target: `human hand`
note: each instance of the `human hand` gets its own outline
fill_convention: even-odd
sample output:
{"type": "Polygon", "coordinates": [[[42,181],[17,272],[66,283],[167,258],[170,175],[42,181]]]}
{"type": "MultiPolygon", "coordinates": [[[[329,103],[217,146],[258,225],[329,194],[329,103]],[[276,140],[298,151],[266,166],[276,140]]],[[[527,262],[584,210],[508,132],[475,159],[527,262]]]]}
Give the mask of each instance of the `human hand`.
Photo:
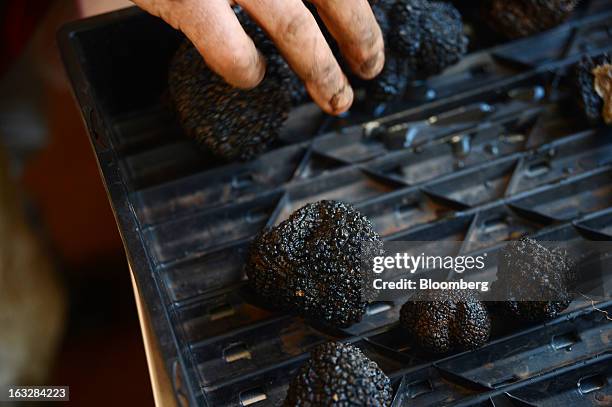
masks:
{"type": "MultiPolygon", "coordinates": [[[[341,114],[351,106],[353,99],[352,89],[311,13],[301,0],[133,0],[136,4],[148,12],[161,18],[184,33],[201,53],[209,67],[234,86],[247,89],[254,87],[261,82],[265,73],[265,59],[245,32],[236,18],[231,6],[240,5],[269,35],[294,71],[303,81],[313,100],[325,111],[331,114],[341,114]]],[[[365,79],[371,79],[381,71],[384,64],[384,48],[382,34],[367,0],[311,0],[328,29],[339,45],[343,55],[355,73],[365,79]]]]}

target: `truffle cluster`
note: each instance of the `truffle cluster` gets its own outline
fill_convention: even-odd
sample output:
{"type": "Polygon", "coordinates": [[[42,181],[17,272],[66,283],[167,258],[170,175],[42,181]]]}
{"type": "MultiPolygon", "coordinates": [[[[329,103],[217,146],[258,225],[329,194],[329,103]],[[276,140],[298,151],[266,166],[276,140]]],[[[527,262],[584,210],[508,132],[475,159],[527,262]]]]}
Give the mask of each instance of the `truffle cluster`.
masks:
{"type": "Polygon", "coordinates": [[[596,57],[585,56],[576,66],[575,73],[576,86],[579,94],[579,104],[588,120],[594,123],[598,123],[602,121],[602,117],[607,123],[612,123],[612,94],[609,88],[612,83],[612,60],[608,54],[604,54],[596,57]],[[603,82],[603,86],[597,86],[599,82],[603,82]],[[608,86],[605,86],[606,81],[607,80],[608,86]]]}
{"type": "Polygon", "coordinates": [[[289,218],[274,228],[263,231],[255,240],[251,246],[246,268],[250,284],[256,292],[272,306],[294,311],[306,317],[336,326],[344,327],[361,320],[368,302],[374,297],[371,281],[372,275],[362,268],[362,260],[382,254],[382,243],[371,222],[350,206],[344,203],[332,201],[321,201],[316,203],[311,203],[294,212],[289,218]]]}
{"type": "Polygon", "coordinates": [[[489,338],[491,326],[489,315],[486,308],[475,293],[470,291],[454,290],[430,290],[419,292],[401,307],[400,320],[401,325],[418,345],[431,352],[438,353],[445,353],[451,351],[462,351],[475,349],[485,344],[489,338]]]}
{"type": "Polygon", "coordinates": [[[369,94],[377,101],[390,100],[402,95],[410,81],[425,78],[439,73],[447,67],[456,63],[467,50],[468,40],[463,31],[463,24],[460,13],[454,6],[447,2],[424,0],[380,0],[372,5],[374,13],[385,37],[386,49],[386,63],[381,74],[369,83],[369,94]]]}
{"type": "Polygon", "coordinates": [[[312,350],[310,359],[303,365],[290,385],[284,404],[285,407],[316,406],[348,407],[353,406],[383,407],[391,405],[392,391],[389,379],[377,365],[363,354],[361,350],[353,345],[334,342],[321,345],[312,350]]]}
{"type": "Polygon", "coordinates": [[[497,279],[490,288],[497,298],[505,297],[510,300],[496,303],[493,306],[504,314],[512,316],[520,320],[530,322],[539,322],[554,318],[569,305],[572,300],[571,288],[575,282],[575,264],[567,254],[557,249],[548,249],[529,237],[508,243],[499,253],[497,279]]]}
{"type": "Polygon", "coordinates": [[[305,89],[265,33],[240,10],[236,9],[238,17],[246,31],[267,60],[267,69],[265,77],[259,86],[249,90],[237,89],[226,83],[223,78],[209,68],[193,44],[187,40],[181,45],[172,59],[169,71],[169,91],[178,114],[178,118],[187,135],[215,154],[228,160],[238,159],[249,160],[263,152],[276,140],[293,104],[300,102],[305,96],[305,89]]]}
{"type": "Polygon", "coordinates": [[[484,18],[494,30],[511,39],[519,38],[531,35],[555,27],[566,19],[579,3],[579,0],[484,0],[483,11],[484,18]]]}

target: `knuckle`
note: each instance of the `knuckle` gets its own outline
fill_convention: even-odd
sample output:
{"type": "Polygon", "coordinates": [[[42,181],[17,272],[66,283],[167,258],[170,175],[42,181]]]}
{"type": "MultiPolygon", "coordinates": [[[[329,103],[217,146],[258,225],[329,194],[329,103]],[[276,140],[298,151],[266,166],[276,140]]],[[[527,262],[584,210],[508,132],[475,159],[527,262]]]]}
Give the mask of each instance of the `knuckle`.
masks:
{"type": "Polygon", "coordinates": [[[354,63],[362,74],[367,76],[376,75],[381,67],[384,57],[384,46],[382,41],[375,40],[367,45],[367,43],[363,43],[363,45],[355,48],[353,53],[354,63]]]}
{"type": "Polygon", "coordinates": [[[309,80],[314,83],[318,86],[322,88],[327,89],[334,90],[341,85],[341,76],[338,67],[334,63],[330,62],[320,64],[316,64],[311,73],[309,80]]]}
{"type": "Polygon", "coordinates": [[[307,13],[299,12],[295,12],[282,19],[279,25],[278,31],[282,38],[288,40],[292,40],[298,38],[302,33],[307,31],[310,23],[310,17],[307,13]]]}
{"type": "Polygon", "coordinates": [[[248,50],[233,49],[223,56],[220,62],[219,67],[221,73],[228,82],[235,86],[243,88],[248,88],[256,86],[260,82],[255,59],[248,50]]]}

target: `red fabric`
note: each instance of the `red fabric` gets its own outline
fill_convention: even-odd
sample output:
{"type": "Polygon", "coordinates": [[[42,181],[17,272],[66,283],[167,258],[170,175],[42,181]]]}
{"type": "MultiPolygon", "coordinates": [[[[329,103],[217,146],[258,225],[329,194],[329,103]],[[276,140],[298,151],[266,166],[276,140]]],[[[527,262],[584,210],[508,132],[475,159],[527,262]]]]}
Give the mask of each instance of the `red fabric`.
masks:
{"type": "Polygon", "coordinates": [[[53,0],[0,0],[0,75],[5,71],[12,61],[20,55],[36,28],[38,23],[44,15],[53,0]]]}

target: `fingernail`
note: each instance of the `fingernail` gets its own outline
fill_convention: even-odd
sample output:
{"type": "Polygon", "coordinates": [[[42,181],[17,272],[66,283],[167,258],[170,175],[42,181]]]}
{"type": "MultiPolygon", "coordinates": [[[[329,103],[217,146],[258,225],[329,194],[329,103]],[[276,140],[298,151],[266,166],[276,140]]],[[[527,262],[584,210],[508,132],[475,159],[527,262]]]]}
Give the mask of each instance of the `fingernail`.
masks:
{"type": "Polygon", "coordinates": [[[370,58],[361,65],[360,70],[362,76],[366,79],[371,79],[378,75],[382,70],[385,60],[384,50],[379,50],[374,56],[370,58]]]}
{"type": "Polygon", "coordinates": [[[341,114],[349,109],[353,101],[353,90],[346,80],[343,86],[337,93],[333,95],[329,102],[332,110],[333,114],[341,114]]]}

